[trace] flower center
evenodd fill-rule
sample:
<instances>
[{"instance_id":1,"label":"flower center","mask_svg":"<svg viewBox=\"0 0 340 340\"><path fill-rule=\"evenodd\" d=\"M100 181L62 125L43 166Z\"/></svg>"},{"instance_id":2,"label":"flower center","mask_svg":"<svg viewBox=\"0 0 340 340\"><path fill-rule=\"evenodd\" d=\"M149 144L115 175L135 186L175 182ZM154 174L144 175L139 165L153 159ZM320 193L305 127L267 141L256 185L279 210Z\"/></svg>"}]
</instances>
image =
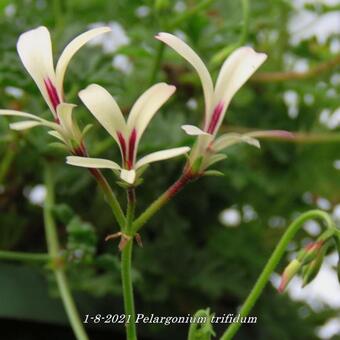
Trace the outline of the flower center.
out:
<instances>
[{"instance_id":1,"label":"flower center","mask_svg":"<svg viewBox=\"0 0 340 340\"><path fill-rule=\"evenodd\" d=\"M117 135L121 149L124 166L130 171L133 167L134 162L135 146L136 148L137 132L135 128L134 128L131 133L128 142L128 148L126 142L126 141L122 133L117 131Z\"/></svg>"},{"instance_id":2,"label":"flower center","mask_svg":"<svg viewBox=\"0 0 340 340\"><path fill-rule=\"evenodd\" d=\"M129 147L127 163L128 169L131 169L134 162L134 158L135 148L137 137L137 132L135 128L134 128L131 133L129 140Z\"/></svg>"},{"instance_id":3,"label":"flower center","mask_svg":"<svg viewBox=\"0 0 340 340\"><path fill-rule=\"evenodd\" d=\"M206 132L213 134L221 116L221 115L223 108L223 102L221 102L217 104L214 110Z\"/></svg>"},{"instance_id":4,"label":"flower center","mask_svg":"<svg viewBox=\"0 0 340 340\"><path fill-rule=\"evenodd\" d=\"M56 88L53 84L49 78L48 78L44 80L44 82L49 98L54 110L56 111L57 106L61 103L61 101L57 92Z\"/></svg>"}]
</instances>

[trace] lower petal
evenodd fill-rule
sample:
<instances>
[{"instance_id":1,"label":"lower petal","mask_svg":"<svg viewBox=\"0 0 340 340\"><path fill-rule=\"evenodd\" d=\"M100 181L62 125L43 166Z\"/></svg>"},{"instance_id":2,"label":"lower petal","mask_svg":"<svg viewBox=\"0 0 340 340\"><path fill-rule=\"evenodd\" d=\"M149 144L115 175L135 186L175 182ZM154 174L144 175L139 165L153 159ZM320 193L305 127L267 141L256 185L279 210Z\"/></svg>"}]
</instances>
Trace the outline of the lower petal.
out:
<instances>
[{"instance_id":1,"label":"lower petal","mask_svg":"<svg viewBox=\"0 0 340 340\"><path fill-rule=\"evenodd\" d=\"M106 168L114 170L116 170L120 169L120 166L116 163L112 161L104 159L97 158L93 158L74 156L69 156L65 159L67 164L81 167L90 168Z\"/></svg>"}]
</instances>

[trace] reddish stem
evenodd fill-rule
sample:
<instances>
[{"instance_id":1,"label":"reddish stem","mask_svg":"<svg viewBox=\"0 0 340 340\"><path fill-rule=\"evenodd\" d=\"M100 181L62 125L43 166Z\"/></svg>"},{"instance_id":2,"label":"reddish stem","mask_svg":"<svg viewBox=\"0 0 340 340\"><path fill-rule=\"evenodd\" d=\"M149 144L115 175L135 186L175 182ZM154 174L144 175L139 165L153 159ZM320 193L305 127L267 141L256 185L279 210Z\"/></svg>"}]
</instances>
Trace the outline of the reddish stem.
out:
<instances>
[{"instance_id":1,"label":"reddish stem","mask_svg":"<svg viewBox=\"0 0 340 340\"><path fill-rule=\"evenodd\" d=\"M172 185L157 199L134 221L132 228L133 235L152 217L156 214L159 209L160 209L174 197L178 193L191 181L196 179L201 176L195 173L195 174L191 172L191 168L182 173L181 177Z\"/></svg>"}]
</instances>

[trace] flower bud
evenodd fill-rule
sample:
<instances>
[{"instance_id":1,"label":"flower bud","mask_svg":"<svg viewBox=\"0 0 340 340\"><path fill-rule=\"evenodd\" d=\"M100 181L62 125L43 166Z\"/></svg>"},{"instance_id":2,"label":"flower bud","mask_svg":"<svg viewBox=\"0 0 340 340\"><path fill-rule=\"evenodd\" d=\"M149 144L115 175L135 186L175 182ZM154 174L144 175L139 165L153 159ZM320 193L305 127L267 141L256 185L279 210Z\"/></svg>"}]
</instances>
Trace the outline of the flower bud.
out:
<instances>
[{"instance_id":1,"label":"flower bud","mask_svg":"<svg viewBox=\"0 0 340 340\"><path fill-rule=\"evenodd\" d=\"M309 264L304 267L303 272L302 278L303 280L302 287L304 287L314 280L316 276L319 272L324 258L329 244L329 242L327 242L323 247L319 249L315 257Z\"/></svg>"},{"instance_id":2,"label":"flower bud","mask_svg":"<svg viewBox=\"0 0 340 340\"><path fill-rule=\"evenodd\" d=\"M313 261L317 256L319 252L319 251L324 244L324 241L322 240L317 240L319 241L309 243L299 254L297 258L298 260L302 262L303 265L305 265Z\"/></svg>"},{"instance_id":3,"label":"flower bud","mask_svg":"<svg viewBox=\"0 0 340 340\"><path fill-rule=\"evenodd\" d=\"M292 260L289 264L285 269L281 277L281 281L279 286L278 288L278 292L281 293L284 291L288 284L291 280L298 272L300 269L302 265L302 263L297 259Z\"/></svg>"},{"instance_id":4,"label":"flower bud","mask_svg":"<svg viewBox=\"0 0 340 340\"><path fill-rule=\"evenodd\" d=\"M340 284L340 232L339 234L335 236L335 240L336 246L338 252L338 256L337 273L339 282Z\"/></svg>"}]
</instances>

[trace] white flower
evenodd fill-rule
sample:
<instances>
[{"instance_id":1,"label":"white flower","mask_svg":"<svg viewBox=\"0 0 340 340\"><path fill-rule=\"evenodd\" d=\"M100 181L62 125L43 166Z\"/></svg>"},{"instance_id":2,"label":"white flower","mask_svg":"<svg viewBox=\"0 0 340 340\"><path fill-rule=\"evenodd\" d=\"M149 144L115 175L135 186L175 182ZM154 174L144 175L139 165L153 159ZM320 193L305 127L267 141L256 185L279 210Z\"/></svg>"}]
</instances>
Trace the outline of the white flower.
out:
<instances>
[{"instance_id":1,"label":"white flower","mask_svg":"<svg viewBox=\"0 0 340 340\"><path fill-rule=\"evenodd\" d=\"M208 70L198 55L183 41L177 37L168 33L159 33L156 38L171 47L191 64L197 72L202 83L205 101L205 121L203 130L187 125L185 127L185 131L189 134L193 135L206 134L216 135L221 124L228 106L233 96L267 58L266 54L255 52L251 47L242 47L235 50L227 59L224 63L219 73L215 86L214 85Z\"/></svg>"},{"instance_id":2,"label":"white flower","mask_svg":"<svg viewBox=\"0 0 340 340\"><path fill-rule=\"evenodd\" d=\"M191 153L190 160L192 165L199 160L197 172L203 172L206 168L226 157L218 152L236 143L244 142L260 148L259 142L254 137L262 137L261 133L240 134L236 133L228 133L216 138L216 135L218 131L231 100L235 94L261 65L266 60L267 55L263 53L258 53L249 47L242 47L235 50L224 62L214 85L209 72L207 68L199 56L183 41L174 35L162 32L155 37L169 46L173 49L191 64L198 74L202 84L205 102L205 112L203 129L192 125L186 125L182 126L183 130L190 135L198 136L197 142ZM275 135L286 132L280 131L265 131L265 136Z\"/></svg>"},{"instance_id":3,"label":"white flower","mask_svg":"<svg viewBox=\"0 0 340 340\"><path fill-rule=\"evenodd\" d=\"M158 83L150 88L140 96L133 106L126 122L118 105L112 96L101 86L94 84L90 85L79 93L80 98L90 111L117 143L120 149L122 160L122 167L110 160L72 156L67 157L67 163L73 165L91 168L107 168L119 171L121 179L130 184L134 184L138 176L137 170L150 163L178 156L188 152L190 147L182 147L164 150L155 152L143 157L136 162L136 158L139 142L147 126L152 118L158 110L169 98L175 92L175 87L164 83Z\"/></svg>"},{"instance_id":4,"label":"white flower","mask_svg":"<svg viewBox=\"0 0 340 340\"><path fill-rule=\"evenodd\" d=\"M78 36L67 45L61 54L56 66L54 67L52 51L52 46L50 34L46 27L41 26L21 34L18 40L17 45L18 53L24 66L35 82L49 107L54 117L54 122L50 122L37 116L23 112L11 110L0 110L0 115L14 116L27 118L28 120L10 124L10 127L15 130L21 130L30 128L41 125L51 128L50 134L68 144L70 144L69 138L79 138L80 131L72 119L72 110L75 105L64 103L63 81L68 64L73 56L82 46L95 37L111 30L107 27L103 27L90 30Z\"/></svg>"}]
</instances>

